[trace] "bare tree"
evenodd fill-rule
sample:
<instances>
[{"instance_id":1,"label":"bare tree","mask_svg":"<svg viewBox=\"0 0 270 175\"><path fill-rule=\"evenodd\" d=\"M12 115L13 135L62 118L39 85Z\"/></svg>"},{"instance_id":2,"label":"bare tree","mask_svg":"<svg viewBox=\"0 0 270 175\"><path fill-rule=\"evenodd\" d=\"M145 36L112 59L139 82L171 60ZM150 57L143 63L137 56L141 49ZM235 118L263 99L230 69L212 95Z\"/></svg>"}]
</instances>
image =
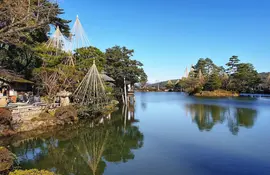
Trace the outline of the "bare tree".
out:
<instances>
[{"instance_id":1,"label":"bare tree","mask_svg":"<svg viewBox=\"0 0 270 175\"><path fill-rule=\"evenodd\" d=\"M31 31L42 28L48 25L51 19L56 16L58 11L58 7L57 3L52 2L49 0L0 0L0 42L4 43L13 44L19 44L29 38L29 32L33 32Z\"/></svg>"},{"instance_id":2,"label":"bare tree","mask_svg":"<svg viewBox=\"0 0 270 175\"><path fill-rule=\"evenodd\" d=\"M59 75L57 71L44 68L41 68L39 72L36 74L37 78L39 78L41 80L43 89L47 96L46 102L47 101L48 103L52 103L54 100L59 89L58 78L59 80Z\"/></svg>"}]
</instances>

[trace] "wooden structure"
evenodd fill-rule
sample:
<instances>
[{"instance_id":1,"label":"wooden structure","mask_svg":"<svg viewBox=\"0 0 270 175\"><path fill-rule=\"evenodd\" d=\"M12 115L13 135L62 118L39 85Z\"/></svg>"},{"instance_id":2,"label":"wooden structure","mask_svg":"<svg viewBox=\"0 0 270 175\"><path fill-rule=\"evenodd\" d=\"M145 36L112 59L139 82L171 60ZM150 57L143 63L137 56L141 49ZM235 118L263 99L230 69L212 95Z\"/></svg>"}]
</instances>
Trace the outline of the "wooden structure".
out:
<instances>
[{"instance_id":1,"label":"wooden structure","mask_svg":"<svg viewBox=\"0 0 270 175\"><path fill-rule=\"evenodd\" d=\"M115 80L107 75L106 72L102 71L100 74L101 78L105 83L105 85L112 87L115 87L115 83L114 85Z\"/></svg>"},{"instance_id":2,"label":"wooden structure","mask_svg":"<svg viewBox=\"0 0 270 175\"><path fill-rule=\"evenodd\" d=\"M31 91L34 83L31 81L24 79L19 75L11 71L4 69L0 67L0 88L2 87L6 87L6 88L15 90L16 91Z\"/></svg>"},{"instance_id":3,"label":"wooden structure","mask_svg":"<svg viewBox=\"0 0 270 175\"><path fill-rule=\"evenodd\" d=\"M23 79L22 77L11 71L4 69L1 66L0 68L0 106L6 106L9 100L14 103L16 103L17 97L17 92L23 92L32 91L32 87L34 83L28 80Z\"/></svg>"},{"instance_id":4,"label":"wooden structure","mask_svg":"<svg viewBox=\"0 0 270 175\"><path fill-rule=\"evenodd\" d=\"M131 82L125 80L125 77L124 80L124 89L123 102L125 105L134 104L135 102L135 96L134 89L134 85L131 84Z\"/></svg>"}]
</instances>

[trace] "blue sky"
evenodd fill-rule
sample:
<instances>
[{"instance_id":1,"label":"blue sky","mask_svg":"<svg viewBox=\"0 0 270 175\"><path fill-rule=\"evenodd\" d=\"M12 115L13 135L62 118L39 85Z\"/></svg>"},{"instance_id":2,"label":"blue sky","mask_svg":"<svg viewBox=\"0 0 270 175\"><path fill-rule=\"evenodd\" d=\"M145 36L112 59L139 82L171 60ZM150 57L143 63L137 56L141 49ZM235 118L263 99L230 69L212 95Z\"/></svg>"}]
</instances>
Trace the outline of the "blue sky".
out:
<instances>
[{"instance_id":1,"label":"blue sky","mask_svg":"<svg viewBox=\"0 0 270 175\"><path fill-rule=\"evenodd\" d=\"M142 62L150 82L179 78L184 75L184 69L192 64L195 64L198 59L209 57L218 65L224 65L232 55L238 55L242 62L251 62L259 72L270 71L270 0L135 0L137 1L119 0L61 0L60 5L65 11L64 18L75 20L77 13L81 21L92 45L99 48L103 51L107 48L116 45L124 46L135 50L134 58Z\"/></svg>"}]
</instances>

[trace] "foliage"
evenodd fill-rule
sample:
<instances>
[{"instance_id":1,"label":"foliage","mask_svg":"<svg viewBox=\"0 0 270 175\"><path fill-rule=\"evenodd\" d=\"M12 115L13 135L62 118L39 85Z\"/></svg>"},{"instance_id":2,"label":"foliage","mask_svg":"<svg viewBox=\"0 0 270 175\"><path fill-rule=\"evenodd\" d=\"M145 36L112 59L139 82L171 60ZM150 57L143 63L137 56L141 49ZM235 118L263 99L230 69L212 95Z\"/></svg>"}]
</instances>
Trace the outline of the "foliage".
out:
<instances>
[{"instance_id":1,"label":"foliage","mask_svg":"<svg viewBox=\"0 0 270 175\"><path fill-rule=\"evenodd\" d=\"M115 46L114 47L106 49L105 55L106 59L105 72L116 81L115 83L117 87L122 88L124 85L124 76L128 82L129 81L133 84L140 82L146 82L147 80L147 76L144 71L142 67L143 65L142 63L136 60L132 60L131 57L133 56L134 50L130 50L125 47Z\"/></svg>"},{"instance_id":2,"label":"foliage","mask_svg":"<svg viewBox=\"0 0 270 175\"><path fill-rule=\"evenodd\" d=\"M234 56L236 55L232 56L229 60L229 62L225 65L228 66L227 73L230 75L234 74L234 72L235 74L237 70L237 66L240 61L238 58L238 56Z\"/></svg>"},{"instance_id":3,"label":"foliage","mask_svg":"<svg viewBox=\"0 0 270 175\"><path fill-rule=\"evenodd\" d=\"M4 66L7 70L8 69L12 70L19 74L24 75L25 78L27 79L32 78L32 70L36 67L40 67L42 63L42 61L33 51L30 46L24 45L26 46L21 47L17 47L13 45L11 46L9 46L8 49L2 48L0 47L1 56L0 57L0 65Z\"/></svg>"},{"instance_id":4,"label":"foliage","mask_svg":"<svg viewBox=\"0 0 270 175\"><path fill-rule=\"evenodd\" d=\"M167 90L168 89L172 89L174 86L174 85L171 80L169 80L166 85Z\"/></svg>"},{"instance_id":5,"label":"foliage","mask_svg":"<svg viewBox=\"0 0 270 175\"><path fill-rule=\"evenodd\" d=\"M199 73L201 72L203 76L207 78L208 77L214 72L217 72L219 68L218 69L218 65L217 67L210 58L205 58L207 59L200 58L196 64L197 65L193 66L194 72L193 76L199 78Z\"/></svg>"},{"instance_id":6,"label":"foliage","mask_svg":"<svg viewBox=\"0 0 270 175\"><path fill-rule=\"evenodd\" d=\"M181 86L184 90L190 94L192 94L197 93L201 91L203 87L200 83L200 82L198 78L190 77L189 78L185 78L179 81L179 86Z\"/></svg>"},{"instance_id":7,"label":"foliage","mask_svg":"<svg viewBox=\"0 0 270 175\"><path fill-rule=\"evenodd\" d=\"M36 39L35 37L39 34L48 32L48 24L64 24L60 26L66 30L63 31L69 30L69 26L65 24L70 22L57 17L57 15L62 14L63 10L58 8L58 4L52 2L48 0L31 0L27 1L15 0L2 0L0 8L1 13L0 18L1 23L0 28L0 42L5 43L17 45L21 45L23 43L27 42L31 42Z\"/></svg>"},{"instance_id":8,"label":"foliage","mask_svg":"<svg viewBox=\"0 0 270 175\"><path fill-rule=\"evenodd\" d=\"M47 42L48 38L47 34L50 30L50 25L58 25L60 29L64 34L64 35L69 36L69 27L68 23L71 21L57 17L65 12L57 6L58 5L48 0L31 0L27 1L13 0L5 0L1 2L0 10L1 8L1 14L0 19L1 23L0 28L0 65L8 69L15 71L16 73L24 75L26 79L32 79L32 70L35 68L39 68L42 64L42 58L47 55L45 54L42 56L36 54L36 44L38 44L38 48L40 47L39 43Z\"/></svg>"},{"instance_id":9,"label":"foliage","mask_svg":"<svg viewBox=\"0 0 270 175\"><path fill-rule=\"evenodd\" d=\"M221 89L240 92L255 92L255 90L262 81L259 75L251 63L241 63L237 56L232 56L227 64L228 68L226 69L223 67L216 66L211 59L207 58L206 59L200 58L195 66L193 66L193 70L189 73L189 78L184 78L180 80L178 86L181 86L187 93L194 94L199 92L202 90L211 91L216 90L221 88ZM267 82L265 78L265 82Z\"/></svg>"},{"instance_id":10,"label":"foliage","mask_svg":"<svg viewBox=\"0 0 270 175\"><path fill-rule=\"evenodd\" d=\"M221 79L220 78L216 72L215 72L211 74L207 82L204 86L204 90L208 90L211 91L219 89L222 85Z\"/></svg>"},{"instance_id":11,"label":"foliage","mask_svg":"<svg viewBox=\"0 0 270 175\"><path fill-rule=\"evenodd\" d=\"M9 175L56 175L55 173L44 170L31 169L29 170L17 170L13 172L10 172Z\"/></svg>"},{"instance_id":12,"label":"foliage","mask_svg":"<svg viewBox=\"0 0 270 175\"><path fill-rule=\"evenodd\" d=\"M76 58L76 65L77 69L84 72L84 74L86 74L91 66L92 66L94 59L95 61L95 63L99 71L103 70L103 68L105 64L106 60L105 59L105 54L97 48L95 47L89 46L91 47L80 48L76 50L75 51L74 57Z\"/></svg>"},{"instance_id":13,"label":"foliage","mask_svg":"<svg viewBox=\"0 0 270 175\"><path fill-rule=\"evenodd\" d=\"M229 85L231 88L231 90L235 90L239 92L252 92L257 85L261 82L261 80L258 73L257 72L254 68L252 64L248 63L241 63L237 65L237 71L233 74L231 75L230 80L231 78L231 82Z\"/></svg>"},{"instance_id":14,"label":"foliage","mask_svg":"<svg viewBox=\"0 0 270 175\"><path fill-rule=\"evenodd\" d=\"M270 93L270 74L268 71L267 73L265 72L261 73L259 75L262 81L260 89L263 93Z\"/></svg>"},{"instance_id":15,"label":"foliage","mask_svg":"<svg viewBox=\"0 0 270 175\"><path fill-rule=\"evenodd\" d=\"M225 90L219 89L218 90L208 91L202 91L198 93L193 94L196 96L209 97L235 97L239 96L239 94L235 92Z\"/></svg>"},{"instance_id":16,"label":"foliage","mask_svg":"<svg viewBox=\"0 0 270 175\"><path fill-rule=\"evenodd\" d=\"M55 49L57 48L48 47L44 44L39 44L35 49L36 53L42 60L42 66L34 69L33 73L35 81L38 82L40 90L47 96L47 101L51 103L55 99L56 93L62 90L74 91L81 78L83 77L83 73L77 70L74 66L65 64L69 58L69 55L63 51Z\"/></svg>"}]
</instances>

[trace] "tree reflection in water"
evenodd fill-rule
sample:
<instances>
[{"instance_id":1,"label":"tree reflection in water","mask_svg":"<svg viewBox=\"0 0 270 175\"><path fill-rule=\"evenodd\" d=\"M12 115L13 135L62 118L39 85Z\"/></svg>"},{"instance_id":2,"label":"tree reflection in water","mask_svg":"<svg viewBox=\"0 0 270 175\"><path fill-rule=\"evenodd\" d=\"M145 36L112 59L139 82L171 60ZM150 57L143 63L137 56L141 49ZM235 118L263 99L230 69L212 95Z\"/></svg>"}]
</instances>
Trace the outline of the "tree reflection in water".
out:
<instances>
[{"instance_id":1,"label":"tree reflection in water","mask_svg":"<svg viewBox=\"0 0 270 175\"><path fill-rule=\"evenodd\" d=\"M254 124L257 117L257 111L253 109L243 108L239 108L225 107L213 105L199 104L186 104L185 107L187 111L187 112L192 119L197 125L200 131L205 131L203 130L209 131L218 123L222 123L226 122L227 125L232 134L237 135L240 127L251 128Z\"/></svg>"},{"instance_id":2,"label":"tree reflection in water","mask_svg":"<svg viewBox=\"0 0 270 175\"><path fill-rule=\"evenodd\" d=\"M12 151L18 156L21 161L21 166L24 168L33 168L53 170L57 173L65 175L66 174L74 174L87 175L91 174L96 175L100 175L104 173L106 166L106 162L127 162L135 157L132 150L141 148L143 145L143 135L139 130L137 126L132 125L132 123L136 122L134 114L134 106L130 106L123 109L125 116L122 116L120 111L106 117L90 122L85 121L78 124L80 126L73 126L64 130L55 133L49 137L36 139L34 140L24 142L12 147Z\"/></svg>"}]
</instances>

